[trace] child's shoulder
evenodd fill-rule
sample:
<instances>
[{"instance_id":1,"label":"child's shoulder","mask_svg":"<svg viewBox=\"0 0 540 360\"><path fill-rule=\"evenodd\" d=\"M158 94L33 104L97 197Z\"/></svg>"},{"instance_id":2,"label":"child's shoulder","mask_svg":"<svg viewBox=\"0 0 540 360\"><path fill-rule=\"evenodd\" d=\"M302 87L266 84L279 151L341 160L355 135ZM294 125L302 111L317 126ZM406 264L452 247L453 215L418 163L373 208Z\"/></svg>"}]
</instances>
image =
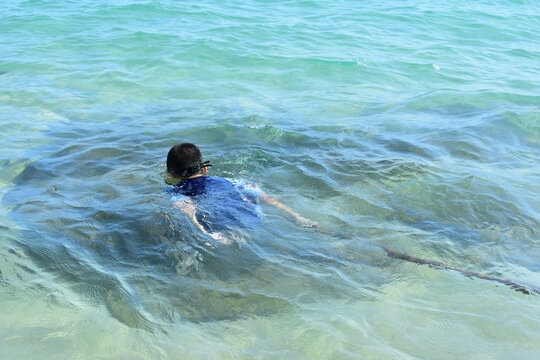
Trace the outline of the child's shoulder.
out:
<instances>
[{"instance_id":1,"label":"child's shoulder","mask_svg":"<svg viewBox=\"0 0 540 360\"><path fill-rule=\"evenodd\" d=\"M215 190L224 192L233 190L236 193L240 194L243 199L247 199L251 202L253 202L262 195L263 192L259 186L255 184L242 179L232 179L214 176L207 176L206 178L209 183L211 183L211 187Z\"/></svg>"},{"instance_id":2,"label":"child's shoulder","mask_svg":"<svg viewBox=\"0 0 540 360\"><path fill-rule=\"evenodd\" d=\"M230 181L236 189L242 194L244 198L249 200L254 201L261 196L262 196L263 192L261 188L257 185L244 180L239 179L235 179Z\"/></svg>"},{"instance_id":3,"label":"child's shoulder","mask_svg":"<svg viewBox=\"0 0 540 360\"><path fill-rule=\"evenodd\" d=\"M195 196L205 194L212 194L224 196L228 193L239 193L243 198L255 199L262 195L262 190L257 185L241 179L232 179L215 176L203 176L195 178L183 180L168 189L168 191L174 194L180 194L190 196Z\"/></svg>"}]
</instances>

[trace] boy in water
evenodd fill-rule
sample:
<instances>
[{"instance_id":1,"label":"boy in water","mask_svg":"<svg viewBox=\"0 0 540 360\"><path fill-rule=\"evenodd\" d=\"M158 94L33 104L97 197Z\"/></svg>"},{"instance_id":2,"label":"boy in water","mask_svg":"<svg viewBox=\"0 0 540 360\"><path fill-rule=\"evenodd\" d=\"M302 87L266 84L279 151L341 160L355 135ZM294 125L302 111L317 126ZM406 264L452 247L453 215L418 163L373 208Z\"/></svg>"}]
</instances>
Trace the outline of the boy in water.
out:
<instances>
[{"instance_id":1,"label":"boy in water","mask_svg":"<svg viewBox=\"0 0 540 360\"><path fill-rule=\"evenodd\" d=\"M169 190L173 196L174 206L186 214L203 233L219 241L226 242L221 231L233 228L252 228L259 224L262 215L258 205L258 201L278 207L291 215L300 225L313 228L316 224L300 215L287 206L253 186L239 181L232 181L224 178L212 176L206 176L210 161L203 162L202 155L198 147L190 143L182 143L171 147L167 157L167 171L172 178L173 187Z\"/></svg>"},{"instance_id":2,"label":"boy in water","mask_svg":"<svg viewBox=\"0 0 540 360\"><path fill-rule=\"evenodd\" d=\"M317 227L316 223L304 218L282 203L253 186L219 177L206 176L210 161L203 162L201 152L194 144L188 143L174 145L170 150L167 159L167 171L171 175L174 186L170 191L173 196L174 206L190 217L193 222L202 232L223 243L231 243L220 231L232 228L251 228L259 223L261 214L257 205L258 200L282 209L294 217L297 222L306 227ZM454 270L467 276L494 281L510 286L515 290L529 295L540 294L540 288L529 284L521 284L511 280L497 278L459 269L445 264L439 261L417 258L374 243L385 251L388 256L422 265L426 264L436 268Z\"/></svg>"}]
</instances>

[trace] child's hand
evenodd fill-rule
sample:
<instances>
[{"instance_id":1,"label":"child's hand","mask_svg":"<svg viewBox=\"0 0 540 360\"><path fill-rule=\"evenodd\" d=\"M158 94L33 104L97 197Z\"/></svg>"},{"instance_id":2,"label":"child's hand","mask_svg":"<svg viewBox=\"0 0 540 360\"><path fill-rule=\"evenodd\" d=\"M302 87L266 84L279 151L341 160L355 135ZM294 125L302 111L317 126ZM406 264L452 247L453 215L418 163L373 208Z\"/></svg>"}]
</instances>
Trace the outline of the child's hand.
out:
<instances>
[{"instance_id":1,"label":"child's hand","mask_svg":"<svg viewBox=\"0 0 540 360\"><path fill-rule=\"evenodd\" d=\"M318 224L315 222L301 216L298 216L296 219L298 222L302 227L311 228L318 228Z\"/></svg>"},{"instance_id":2,"label":"child's hand","mask_svg":"<svg viewBox=\"0 0 540 360\"><path fill-rule=\"evenodd\" d=\"M261 200L266 203L277 207L282 209L292 215L296 220L302 227L311 228L318 228L318 224L308 219L303 217L289 207L285 205L279 201L275 198L264 193L261 194Z\"/></svg>"}]
</instances>

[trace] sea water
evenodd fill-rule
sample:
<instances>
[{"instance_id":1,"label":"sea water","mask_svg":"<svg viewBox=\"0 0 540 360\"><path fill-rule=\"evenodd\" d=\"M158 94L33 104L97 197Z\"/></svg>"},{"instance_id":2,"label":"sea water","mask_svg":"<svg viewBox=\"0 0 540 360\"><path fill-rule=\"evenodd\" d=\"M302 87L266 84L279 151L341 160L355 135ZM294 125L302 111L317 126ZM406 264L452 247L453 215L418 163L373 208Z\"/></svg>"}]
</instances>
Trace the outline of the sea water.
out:
<instances>
[{"instance_id":1,"label":"sea water","mask_svg":"<svg viewBox=\"0 0 540 360\"><path fill-rule=\"evenodd\" d=\"M0 1L0 347L2 359L225 359L229 358L346 359L350 358L531 359L540 354L540 296L522 294L498 282L465 277L458 273L388 257L380 246L488 276L540 287L540 13L537 1L262 1L28 1ZM184 141L195 142L212 165L211 174L255 184L305 217L317 222L321 231L302 227L280 209L260 204L264 216L258 229L230 234L229 245L213 242L171 204L164 179L166 153L172 145Z\"/></svg>"}]
</instances>

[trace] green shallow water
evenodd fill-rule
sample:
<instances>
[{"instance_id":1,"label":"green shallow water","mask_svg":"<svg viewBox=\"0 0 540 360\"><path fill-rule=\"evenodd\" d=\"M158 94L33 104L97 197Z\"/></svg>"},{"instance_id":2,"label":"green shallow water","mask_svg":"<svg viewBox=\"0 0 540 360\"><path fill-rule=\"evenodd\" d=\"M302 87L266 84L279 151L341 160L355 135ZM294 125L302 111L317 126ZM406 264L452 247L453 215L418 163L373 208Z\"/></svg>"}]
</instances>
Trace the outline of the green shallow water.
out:
<instances>
[{"instance_id":1,"label":"green shallow water","mask_svg":"<svg viewBox=\"0 0 540 360\"><path fill-rule=\"evenodd\" d=\"M540 146L538 37L540 14L534 1L455 2L442 5L417 0L406 6L398 2L307 1L278 3L265 1L219 2L128 1L101 2L2 1L0 24L0 297L0 345L4 359L62 359L293 358L342 359L351 358L530 359L539 353L540 296L527 296L505 285L388 257L377 244L468 271L540 287ZM195 142L213 164L211 174L253 182L326 230L322 233L301 227L277 209L262 206L265 217L257 230L229 234L230 245L207 246L208 238L171 206L163 178L167 150L179 141Z\"/></svg>"}]
</instances>

